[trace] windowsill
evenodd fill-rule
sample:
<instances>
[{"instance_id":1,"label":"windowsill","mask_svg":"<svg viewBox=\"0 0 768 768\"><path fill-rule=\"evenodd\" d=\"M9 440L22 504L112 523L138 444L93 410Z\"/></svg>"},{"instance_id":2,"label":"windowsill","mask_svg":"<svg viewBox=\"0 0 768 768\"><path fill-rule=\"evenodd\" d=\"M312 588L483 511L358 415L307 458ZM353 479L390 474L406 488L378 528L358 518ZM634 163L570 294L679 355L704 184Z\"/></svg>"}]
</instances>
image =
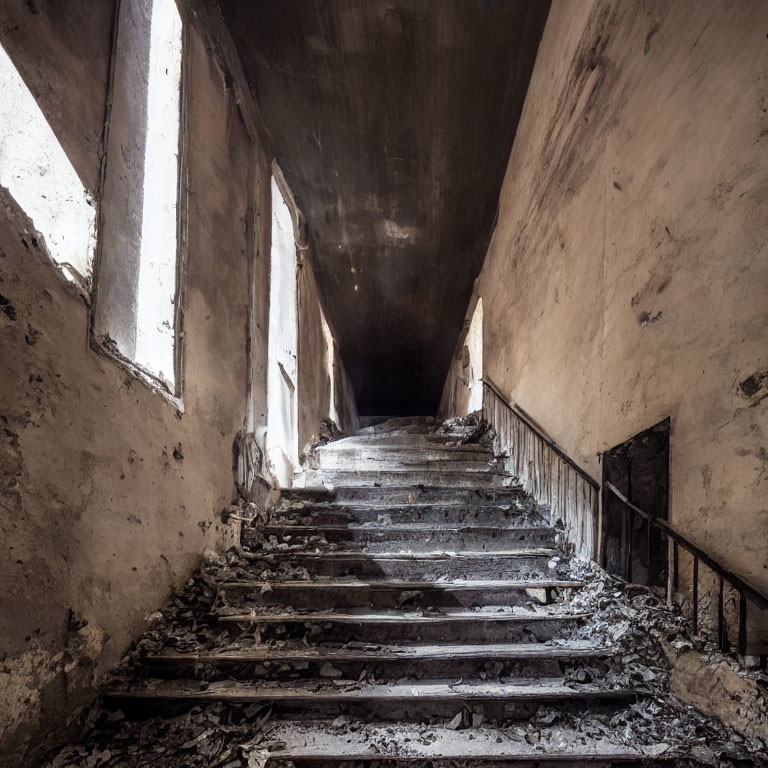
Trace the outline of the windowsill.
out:
<instances>
[{"instance_id":1,"label":"windowsill","mask_svg":"<svg viewBox=\"0 0 768 768\"><path fill-rule=\"evenodd\" d=\"M11 204L8 208L9 221L17 225L24 244L30 252L37 254L42 263L51 269L63 290L71 296L83 302L87 309L87 322L91 322L93 305L87 279L66 269L51 256L43 235L34 228L30 219L9 194ZM153 392L158 395L174 409L179 417L184 413L183 397L174 395L157 379L120 354L108 349L94 338L92 331L89 327L90 346L96 352L108 358Z\"/></svg>"},{"instance_id":2,"label":"windowsill","mask_svg":"<svg viewBox=\"0 0 768 768\"><path fill-rule=\"evenodd\" d=\"M180 418L185 412L184 407L183 396L177 396L171 393L163 383L151 374L144 370L138 365L115 350L113 350L95 338L91 331L91 348L96 352L108 358L128 373L133 378L141 383L153 393L159 396L175 409L176 415Z\"/></svg>"}]
</instances>

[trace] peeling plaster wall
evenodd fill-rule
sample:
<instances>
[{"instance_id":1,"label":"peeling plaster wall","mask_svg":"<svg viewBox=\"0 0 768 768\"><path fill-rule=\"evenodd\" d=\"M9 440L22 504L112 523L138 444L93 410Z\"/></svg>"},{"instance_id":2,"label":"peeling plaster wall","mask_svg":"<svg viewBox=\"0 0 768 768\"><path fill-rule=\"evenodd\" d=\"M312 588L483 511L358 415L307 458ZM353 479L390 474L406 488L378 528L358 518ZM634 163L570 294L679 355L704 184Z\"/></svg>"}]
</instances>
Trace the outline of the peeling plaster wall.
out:
<instances>
[{"instance_id":1,"label":"peeling plaster wall","mask_svg":"<svg viewBox=\"0 0 768 768\"><path fill-rule=\"evenodd\" d=\"M342 362L338 354L334 354L334 367L333 376L334 392L331 393L331 378L327 363L328 348L322 325L323 308L311 262L305 257L298 271L299 337L298 382L298 394L299 448L300 456L306 456L309 448L318 441L324 421L329 418L331 398L333 396L339 420L338 427L345 433L354 432L358 427L357 411L353 391Z\"/></svg>"},{"instance_id":2,"label":"peeling plaster wall","mask_svg":"<svg viewBox=\"0 0 768 768\"><path fill-rule=\"evenodd\" d=\"M89 701L101 675L118 661L132 639L143 629L145 619L198 564L205 547L227 546L233 536L219 520L219 512L232 501L233 481L230 473L233 438L244 425L246 404L248 304L247 211L253 154L233 96L194 32L188 52L191 83L189 113L189 240L185 289L185 411L183 415L112 360L91 349L87 335L89 308L50 262L29 221L7 195L0 202L0 539L3 549L0 578L0 766L13 766L34 761L37 751L67 737L74 712ZM97 88L84 96L104 103L106 77L80 78L63 57L59 63L67 90ZM82 152L95 176L99 164L89 151L90 136L82 135ZM94 69L107 65L102 58L85 58ZM82 57L82 31L76 47L76 59Z\"/></svg>"},{"instance_id":3,"label":"peeling plaster wall","mask_svg":"<svg viewBox=\"0 0 768 768\"><path fill-rule=\"evenodd\" d=\"M768 80L768 5L758 0L730 4L712 0L655 0L646 3L570 0L554 0L500 198L499 219L477 287L484 304L485 373L591 473L600 477L599 454L670 415L672 420L670 517L694 542L768 593Z\"/></svg>"}]
</instances>

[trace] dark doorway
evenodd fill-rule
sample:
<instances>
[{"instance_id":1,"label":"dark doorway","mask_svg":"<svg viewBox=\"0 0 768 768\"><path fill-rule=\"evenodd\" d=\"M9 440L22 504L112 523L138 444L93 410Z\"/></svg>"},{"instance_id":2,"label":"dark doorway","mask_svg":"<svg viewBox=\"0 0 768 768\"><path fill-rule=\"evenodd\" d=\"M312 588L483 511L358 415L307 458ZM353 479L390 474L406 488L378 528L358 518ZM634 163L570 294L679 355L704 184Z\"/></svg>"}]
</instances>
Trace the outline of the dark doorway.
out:
<instances>
[{"instance_id":1,"label":"dark doorway","mask_svg":"<svg viewBox=\"0 0 768 768\"><path fill-rule=\"evenodd\" d=\"M668 520L669 480L669 446L670 420L668 418L603 454L603 483L610 482L636 506L651 515ZM661 532L651 526L638 515L630 515L624 506L613 494L606 491L603 497L604 520L603 543L603 564L608 572L632 582L652 586L661 586L665 583L667 561Z\"/></svg>"}]
</instances>

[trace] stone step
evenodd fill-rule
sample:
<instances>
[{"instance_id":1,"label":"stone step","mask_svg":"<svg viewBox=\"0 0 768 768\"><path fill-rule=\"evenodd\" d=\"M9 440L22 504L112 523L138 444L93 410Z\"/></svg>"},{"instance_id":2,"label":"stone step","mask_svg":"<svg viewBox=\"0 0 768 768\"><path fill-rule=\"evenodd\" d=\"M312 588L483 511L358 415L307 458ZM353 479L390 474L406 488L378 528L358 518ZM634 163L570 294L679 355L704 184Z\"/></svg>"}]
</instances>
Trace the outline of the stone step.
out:
<instances>
[{"instance_id":1,"label":"stone step","mask_svg":"<svg viewBox=\"0 0 768 768\"><path fill-rule=\"evenodd\" d=\"M608 648L597 647L588 641L570 640L554 644L538 643L516 643L472 644L466 643L406 644L374 644L370 643L322 645L288 644L272 645L266 644L253 647L228 650L181 653L170 651L150 655L144 658L144 663L165 665L172 664L181 665L272 662L329 662L333 663L356 662L374 663L396 661L464 660L469 659L496 660L548 660L569 661L578 659L607 657L613 652Z\"/></svg>"},{"instance_id":2,"label":"stone step","mask_svg":"<svg viewBox=\"0 0 768 768\"><path fill-rule=\"evenodd\" d=\"M346 550L318 551L289 550L265 553L257 552L243 553L256 569L265 568L272 569L277 575L291 568L303 568L312 576L338 577L351 576L366 578L381 576L414 580L436 581L440 579L456 579L470 576L476 578L486 577L499 579L514 578L534 578L563 577L567 571L566 563L555 549L524 547L490 552L427 551L423 552L393 551L364 553Z\"/></svg>"},{"instance_id":3,"label":"stone step","mask_svg":"<svg viewBox=\"0 0 768 768\"><path fill-rule=\"evenodd\" d=\"M439 488L498 488L511 478L504 472L490 469L486 466L481 469L472 471L464 468L448 468L438 467L422 469L421 468L377 470L359 470L351 467L347 469L331 470L322 469L308 471L308 477L321 482L324 486L351 488L359 487L381 489L423 485Z\"/></svg>"},{"instance_id":4,"label":"stone step","mask_svg":"<svg viewBox=\"0 0 768 768\"><path fill-rule=\"evenodd\" d=\"M208 682L194 679L176 679L150 678L108 691L105 698L111 703L137 701L255 703L268 702L279 710L281 706L300 707L302 711L338 711L339 706L363 704L384 712L389 705L394 716L408 720L422 715L439 717L444 712L456 712L460 707L480 703L497 703L512 717L535 711L529 707L515 708L520 704L537 706L545 702L569 703L593 707L612 702L633 701L639 694L630 688L612 688L596 683L567 683L558 676L506 681L462 680L448 679L383 682L318 680L289 682L224 680ZM434 708L423 704L447 705ZM409 711L408 704L418 705Z\"/></svg>"},{"instance_id":5,"label":"stone step","mask_svg":"<svg viewBox=\"0 0 768 768\"><path fill-rule=\"evenodd\" d=\"M555 547L557 531L549 526L504 526L458 525L417 523L391 524L375 524L277 525L271 524L252 532L256 535L273 536L280 542L293 547L314 548L324 549L324 544L368 552L383 552L393 550L406 550L414 552L421 552L437 548L448 548L459 551L496 551L516 546ZM247 527L243 531L243 544L248 547L254 539Z\"/></svg>"},{"instance_id":6,"label":"stone step","mask_svg":"<svg viewBox=\"0 0 768 768\"><path fill-rule=\"evenodd\" d=\"M439 611L387 610L360 609L316 611L285 610L280 608L253 610L245 612L230 607L219 611L219 623L234 632L247 631L256 626L262 639L278 638L309 637L316 642L347 642L351 641L378 642L441 642L448 638L458 642L519 642L523 640L545 642L562 633L565 627L588 618L590 614L565 611L559 606L554 605L532 610L519 607L514 609L502 606L472 610L448 608Z\"/></svg>"},{"instance_id":7,"label":"stone step","mask_svg":"<svg viewBox=\"0 0 768 768\"><path fill-rule=\"evenodd\" d=\"M381 506L406 505L410 506L428 503L472 506L477 505L512 504L529 500L528 494L519 486L515 485L502 487L432 486L425 484L408 484L397 486L393 485L385 487L367 486L348 486L336 485L333 489L314 486L282 490L278 509L298 503L313 505L321 503L347 504L352 503L366 503Z\"/></svg>"},{"instance_id":8,"label":"stone step","mask_svg":"<svg viewBox=\"0 0 768 768\"><path fill-rule=\"evenodd\" d=\"M559 597L559 591L581 588L584 582L562 579L458 579L434 581L391 579L347 579L318 578L311 580L255 580L222 582L219 587L225 605L280 605L300 609L318 610L353 607L387 608L474 607L493 605L521 606L527 602L549 604Z\"/></svg>"},{"instance_id":9,"label":"stone step","mask_svg":"<svg viewBox=\"0 0 768 768\"><path fill-rule=\"evenodd\" d=\"M517 768L530 768L556 765L562 768L605 768L641 764L647 768L676 764L679 753L669 745L650 745L646 747L628 747L620 741L557 725L546 727L472 725L472 712L466 714L467 724L459 728L438 724L425 725L405 723L395 726L387 722L357 722L342 718L342 722L331 720L284 720L270 722L258 748L275 760L285 760L300 768L310 764L316 768L335 768L347 764L384 765L391 761L402 768L417 766L470 765L474 768L499 768L513 765Z\"/></svg>"},{"instance_id":10,"label":"stone step","mask_svg":"<svg viewBox=\"0 0 768 768\"><path fill-rule=\"evenodd\" d=\"M342 679L350 681L384 679L408 679L413 680L439 678L448 670L454 678L481 679L552 677L561 673L561 665L585 661L594 662L613 654L610 650L586 642L572 641L551 645L539 643L483 643L383 644L359 643L307 645L298 639L292 643L281 641L242 648L180 653L169 650L144 657L143 662L152 669L155 676L203 676L208 682L215 679L266 680Z\"/></svg>"},{"instance_id":11,"label":"stone step","mask_svg":"<svg viewBox=\"0 0 768 768\"><path fill-rule=\"evenodd\" d=\"M390 442L351 437L329 443L316 449L315 455L322 462L329 458L344 457L377 460L384 458L388 460L408 462L412 460L421 461L425 459L467 460L468 461L489 460L494 457L491 447L487 445L475 444L462 444L454 442L437 442L426 440L419 442L412 441Z\"/></svg>"},{"instance_id":12,"label":"stone step","mask_svg":"<svg viewBox=\"0 0 768 768\"><path fill-rule=\"evenodd\" d=\"M473 525L502 528L516 526L549 525L547 518L530 502L507 500L471 505L458 503L454 504L440 502L396 505L385 504L344 503L312 505L285 505L272 513L271 522L276 525L374 524L389 525L417 524L426 525Z\"/></svg>"},{"instance_id":13,"label":"stone step","mask_svg":"<svg viewBox=\"0 0 768 768\"><path fill-rule=\"evenodd\" d=\"M321 472L390 473L406 472L411 473L462 472L471 476L491 472L502 472L503 468L489 456L482 456L471 461L465 457L414 455L407 458L388 454L373 458L355 451L335 454L324 454L317 457L313 468Z\"/></svg>"}]
</instances>

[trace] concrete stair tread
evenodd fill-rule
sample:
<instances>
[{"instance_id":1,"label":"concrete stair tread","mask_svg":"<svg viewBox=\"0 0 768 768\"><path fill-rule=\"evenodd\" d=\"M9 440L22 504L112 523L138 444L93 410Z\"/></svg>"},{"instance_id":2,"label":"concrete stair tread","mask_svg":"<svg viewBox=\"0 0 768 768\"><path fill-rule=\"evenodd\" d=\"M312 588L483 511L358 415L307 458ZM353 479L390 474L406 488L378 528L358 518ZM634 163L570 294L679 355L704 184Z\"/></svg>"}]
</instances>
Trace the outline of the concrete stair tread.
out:
<instances>
[{"instance_id":1,"label":"concrete stair tread","mask_svg":"<svg viewBox=\"0 0 768 768\"><path fill-rule=\"evenodd\" d=\"M389 466L378 466L379 462L368 459L354 459L350 458L343 458L342 466L332 466L321 463L315 471L322 473L327 472L336 476L353 475L368 475L380 473L397 476L418 473L477 475L498 475L509 477L508 473L484 461L468 462L462 460L454 461L449 461L437 459L411 462L400 460L393 462L386 462Z\"/></svg>"},{"instance_id":2,"label":"concrete stair tread","mask_svg":"<svg viewBox=\"0 0 768 768\"><path fill-rule=\"evenodd\" d=\"M351 532L386 534L411 533L452 533L459 534L469 532L510 533L525 533L531 531L557 531L544 521L539 525L527 525L523 526L437 523L390 523L378 521L342 524L334 523L317 523L312 525L296 524L287 521L267 524L262 530L266 534L281 534L310 535L328 532L336 533Z\"/></svg>"},{"instance_id":3,"label":"concrete stair tread","mask_svg":"<svg viewBox=\"0 0 768 768\"><path fill-rule=\"evenodd\" d=\"M674 758L678 753L671 747L629 747L617 740L585 736L583 732L560 726L533 729L522 725L500 727L482 726L458 730L443 725L399 724L357 721L351 724L355 727L335 726L332 720L277 720L270 724L259 746L276 759L313 761L330 760L349 762L383 759L396 761L435 760L457 760L526 762L583 765L582 761L609 763L614 760L644 762L653 757Z\"/></svg>"},{"instance_id":4,"label":"concrete stair tread","mask_svg":"<svg viewBox=\"0 0 768 768\"><path fill-rule=\"evenodd\" d=\"M149 678L143 681L112 690L106 694L109 699L144 699L249 702L269 701L302 703L372 701L511 701L558 701L592 699L634 699L639 693L629 688L611 688L592 683L566 684L562 678L516 679L510 682L473 680L464 681L446 680L413 680L406 683L393 683L315 680L304 682L247 681L225 680L208 683L192 679L178 679L170 680Z\"/></svg>"},{"instance_id":5,"label":"concrete stair tread","mask_svg":"<svg viewBox=\"0 0 768 768\"><path fill-rule=\"evenodd\" d=\"M148 664L191 663L213 664L217 663L300 662L306 661L327 662L360 662L450 660L482 659L497 660L570 660L611 656L613 652L610 648L600 647L585 641L568 641L557 644L535 643L453 643L377 644L368 643L311 645L307 646L302 643L286 644L279 646L265 644L254 648L182 653L169 651L152 654L143 659Z\"/></svg>"},{"instance_id":6,"label":"concrete stair tread","mask_svg":"<svg viewBox=\"0 0 768 768\"><path fill-rule=\"evenodd\" d=\"M311 579L299 580L286 579L225 581L220 583L220 589L251 589L255 591L268 590L272 587L283 589L327 589L358 590L367 589L371 590L392 589L413 591L440 590L450 591L463 590L579 589L584 585L583 581L536 579L528 580L506 579L452 579L440 581L424 581L385 579L362 580L340 577L315 577Z\"/></svg>"},{"instance_id":7,"label":"concrete stair tread","mask_svg":"<svg viewBox=\"0 0 768 768\"><path fill-rule=\"evenodd\" d=\"M434 501L429 500L395 503L379 502L381 501L368 502L361 500L339 500L332 503L306 504L305 502L285 503L273 511L273 520L287 514L317 515L330 512L335 512L341 514L359 512L374 512L379 511L383 516L394 512L405 512L423 510L444 510L448 512L459 512L467 510L523 514L526 510L518 506L513 499L503 497L495 500L483 500L483 503L477 503Z\"/></svg>"},{"instance_id":8,"label":"concrete stair tread","mask_svg":"<svg viewBox=\"0 0 768 768\"><path fill-rule=\"evenodd\" d=\"M293 559L302 560L317 560L390 562L407 561L415 562L466 561L484 561L490 559L510 559L535 557L548 558L559 556L559 552L552 548L534 547L492 551L466 551L462 552L448 551L433 551L419 552L403 551L367 553L353 550L326 550L310 551L299 549L278 550L261 553L256 551L242 553L247 559L263 561Z\"/></svg>"},{"instance_id":9,"label":"concrete stair tread","mask_svg":"<svg viewBox=\"0 0 768 768\"><path fill-rule=\"evenodd\" d=\"M351 468L310 470L315 477L322 478L323 484L332 488L345 488L374 487L379 490L384 489L400 488L404 485L413 485L420 484L437 489L453 489L457 488L470 489L476 488L485 489L501 487L502 482L512 477L505 471L486 467L479 469L434 466L397 469L357 469Z\"/></svg>"},{"instance_id":10,"label":"concrete stair tread","mask_svg":"<svg viewBox=\"0 0 768 768\"><path fill-rule=\"evenodd\" d=\"M511 610L507 608L496 610L481 609L477 610L459 609L427 610L429 611L351 609L347 611L330 610L322 611L300 610L253 610L247 613L241 611L228 613L223 610L219 613L219 622L232 623L248 622L259 623L308 623L312 622L325 623L329 622L355 624L433 624L475 622L513 622L522 623L537 622L576 621L588 618L591 614L587 612L571 612L564 610L559 606L549 606L537 611L526 609Z\"/></svg>"},{"instance_id":11,"label":"concrete stair tread","mask_svg":"<svg viewBox=\"0 0 768 768\"><path fill-rule=\"evenodd\" d=\"M411 496L417 496L430 490L438 490L447 494L453 492L458 495L463 494L475 493L478 497L487 500L489 496L500 498L507 496L522 496L525 492L518 484L496 487L459 485L455 486L445 485L431 485L427 483L410 483L398 485L389 485L385 488L374 486L362 490L359 486L346 486L342 484L337 484L332 487L312 485L304 487L296 487L282 490L283 498L290 499L295 497L301 500L305 498L344 503L344 500L337 499L338 494L346 491L357 492L364 490L379 493L383 491L391 492L400 491ZM378 505L392 505L392 502L378 501ZM463 503L457 499L456 504Z\"/></svg>"}]
</instances>

